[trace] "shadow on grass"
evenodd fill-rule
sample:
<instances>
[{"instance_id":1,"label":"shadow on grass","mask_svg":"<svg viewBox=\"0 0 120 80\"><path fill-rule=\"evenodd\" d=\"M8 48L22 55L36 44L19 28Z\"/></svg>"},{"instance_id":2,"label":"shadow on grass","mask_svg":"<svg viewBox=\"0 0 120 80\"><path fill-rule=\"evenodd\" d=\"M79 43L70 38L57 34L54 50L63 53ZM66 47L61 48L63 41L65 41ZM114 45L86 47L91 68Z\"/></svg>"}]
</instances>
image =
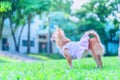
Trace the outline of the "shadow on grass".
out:
<instances>
[{"instance_id":1,"label":"shadow on grass","mask_svg":"<svg viewBox=\"0 0 120 80\"><path fill-rule=\"evenodd\" d=\"M39 58L41 60L52 60L56 59L54 60L60 59L64 59L64 57L62 55L58 54L54 54L52 53L48 55L47 53L42 53L36 54L32 53L28 55L32 57Z\"/></svg>"},{"instance_id":2,"label":"shadow on grass","mask_svg":"<svg viewBox=\"0 0 120 80\"><path fill-rule=\"evenodd\" d=\"M8 61L0 59L0 63L3 63L8 62Z\"/></svg>"},{"instance_id":3,"label":"shadow on grass","mask_svg":"<svg viewBox=\"0 0 120 80\"><path fill-rule=\"evenodd\" d=\"M4 63L15 62L15 61L7 57L0 57L0 63Z\"/></svg>"}]
</instances>

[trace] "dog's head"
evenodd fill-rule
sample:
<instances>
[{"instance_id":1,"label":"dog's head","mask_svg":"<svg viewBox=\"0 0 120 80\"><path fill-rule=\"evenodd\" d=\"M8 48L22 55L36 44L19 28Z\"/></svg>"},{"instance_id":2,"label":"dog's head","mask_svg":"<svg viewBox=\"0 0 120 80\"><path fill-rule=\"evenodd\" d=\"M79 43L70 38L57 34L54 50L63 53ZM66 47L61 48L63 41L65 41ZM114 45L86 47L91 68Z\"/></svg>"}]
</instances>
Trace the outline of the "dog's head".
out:
<instances>
[{"instance_id":1,"label":"dog's head","mask_svg":"<svg viewBox=\"0 0 120 80\"><path fill-rule=\"evenodd\" d=\"M62 31L63 30L58 27L57 26L54 32L51 37L51 40L54 42L59 43L62 38L65 37L64 32Z\"/></svg>"}]
</instances>

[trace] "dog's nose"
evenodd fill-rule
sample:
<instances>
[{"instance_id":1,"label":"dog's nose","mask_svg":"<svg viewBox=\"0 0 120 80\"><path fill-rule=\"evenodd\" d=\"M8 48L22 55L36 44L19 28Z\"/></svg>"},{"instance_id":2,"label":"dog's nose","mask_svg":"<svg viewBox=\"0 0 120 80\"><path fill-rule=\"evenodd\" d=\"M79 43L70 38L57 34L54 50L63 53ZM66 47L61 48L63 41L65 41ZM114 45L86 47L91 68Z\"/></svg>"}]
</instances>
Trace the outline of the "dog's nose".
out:
<instances>
[{"instance_id":1,"label":"dog's nose","mask_svg":"<svg viewBox=\"0 0 120 80\"><path fill-rule=\"evenodd\" d=\"M52 42L56 42L52 37L51 40Z\"/></svg>"},{"instance_id":2,"label":"dog's nose","mask_svg":"<svg viewBox=\"0 0 120 80\"><path fill-rule=\"evenodd\" d=\"M54 39L53 42L56 42Z\"/></svg>"}]
</instances>

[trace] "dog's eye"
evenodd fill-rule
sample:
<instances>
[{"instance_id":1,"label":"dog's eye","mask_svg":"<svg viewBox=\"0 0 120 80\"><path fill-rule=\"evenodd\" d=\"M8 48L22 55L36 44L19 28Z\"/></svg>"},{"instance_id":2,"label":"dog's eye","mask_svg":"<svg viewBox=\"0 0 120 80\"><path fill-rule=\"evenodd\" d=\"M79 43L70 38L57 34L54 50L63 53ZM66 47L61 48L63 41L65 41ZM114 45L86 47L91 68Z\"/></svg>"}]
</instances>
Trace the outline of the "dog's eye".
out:
<instances>
[{"instance_id":1,"label":"dog's eye","mask_svg":"<svg viewBox=\"0 0 120 80\"><path fill-rule=\"evenodd\" d=\"M52 40L52 42L57 42L54 40Z\"/></svg>"},{"instance_id":2,"label":"dog's eye","mask_svg":"<svg viewBox=\"0 0 120 80\"><path fill-rule=\"evenodd\" d=\"M52 43L53 42L57 42L53 39L55 38L51 38Z\"/></svg>"}]
</instances>

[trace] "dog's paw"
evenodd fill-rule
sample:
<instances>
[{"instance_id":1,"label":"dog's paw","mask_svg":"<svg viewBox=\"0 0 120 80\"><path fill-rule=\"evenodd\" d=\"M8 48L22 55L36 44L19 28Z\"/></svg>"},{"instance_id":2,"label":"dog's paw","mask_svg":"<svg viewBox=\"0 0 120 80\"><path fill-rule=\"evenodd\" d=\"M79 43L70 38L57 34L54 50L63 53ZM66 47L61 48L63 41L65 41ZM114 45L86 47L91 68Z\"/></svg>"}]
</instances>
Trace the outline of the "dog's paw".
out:
<instances>
[{"instance_id":1,"label":"dog's paw","mask_svg":"<svg viewBox=\"0 0 120 80\"><path fill-rule=\"evenodd\" d=\"M99 66L95 67L101 69L102 67L102 65L97 65Z\"/></svg>"},{"instance_id":2,"label":"dog's paw","mask_svg":"<svg viewBox=\"0 0 120 80\"><path fill-rule=\"evenodd\" d=\"M74 67L71 65L70 68L71 69Z\"/></svg>"}]
</instances>

